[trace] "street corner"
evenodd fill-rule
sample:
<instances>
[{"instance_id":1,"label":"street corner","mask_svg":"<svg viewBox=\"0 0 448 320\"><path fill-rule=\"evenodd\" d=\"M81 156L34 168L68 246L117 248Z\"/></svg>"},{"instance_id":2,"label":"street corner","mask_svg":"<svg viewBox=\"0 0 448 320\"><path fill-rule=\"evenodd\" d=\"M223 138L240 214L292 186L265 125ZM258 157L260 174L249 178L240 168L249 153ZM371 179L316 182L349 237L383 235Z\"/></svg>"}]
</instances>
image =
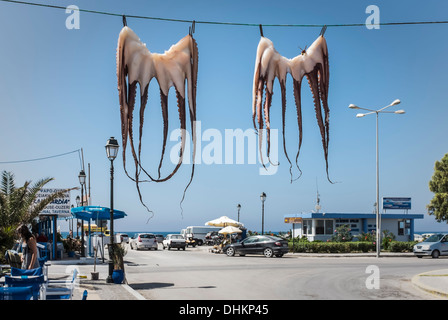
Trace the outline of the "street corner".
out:
<instances>
[{"instance_id":1,"label":"street corner","mask_svg":"<svg viewBox=\"0 0 448 320\"><path fill-rule=\"evenodd\" d=\"M416 287L432 295L441 299L448 299L448 269L442 269L438 270L435 270L418 274L412 277L412 284Z\"/></svg>"}]
</instances>

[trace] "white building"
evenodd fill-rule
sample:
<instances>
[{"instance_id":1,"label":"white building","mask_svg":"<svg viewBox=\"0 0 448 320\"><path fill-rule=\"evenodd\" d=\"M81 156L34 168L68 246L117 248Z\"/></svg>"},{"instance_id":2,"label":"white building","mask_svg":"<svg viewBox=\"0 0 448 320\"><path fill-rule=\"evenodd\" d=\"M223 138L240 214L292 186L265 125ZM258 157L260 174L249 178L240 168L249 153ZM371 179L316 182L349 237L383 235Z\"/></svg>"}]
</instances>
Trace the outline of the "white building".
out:
<instances>
[{"instance_id":1,"label":"white building","mask_svg":"<svg viewBox=\"0 0 448 320\"><path fill-rule=\"evenodd\" d=\"M286 215L285 220L296 218L302 218L302 223L295 223L292 225L293 237L302 236L307 236L309 241L318 240L326 241L332 237L336 228L343 225L347 225L351 230L351 234L355 236L361 233L367 233L376 230L376 214L372 213L302 213L304 214ZM395 240L400 241L410 241L414 240L414 219L423 219L424 214L396 214L384 213L380 215L380 227L382 231L387 230L395 235Z\"/></svg>"}]
</instances>

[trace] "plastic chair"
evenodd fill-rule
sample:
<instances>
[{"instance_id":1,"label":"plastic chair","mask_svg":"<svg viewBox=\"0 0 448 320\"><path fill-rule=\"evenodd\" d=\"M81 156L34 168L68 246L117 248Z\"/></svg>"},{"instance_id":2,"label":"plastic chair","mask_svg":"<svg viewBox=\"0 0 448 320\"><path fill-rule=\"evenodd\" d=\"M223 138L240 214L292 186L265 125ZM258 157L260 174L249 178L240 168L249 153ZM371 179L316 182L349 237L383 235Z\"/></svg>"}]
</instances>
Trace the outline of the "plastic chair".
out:
<instances>
[{"instance_id":1,"label":"plastic chair","mask_svg":"<svg viewBox=\"0 0 448 320\"><path fill-rule=\"evenodd\" d=\"M47 243L45 242L38 242L37 245L37 247L39 251L39 256L38 260L40 264L41 267L43 267L46 261L47 263L48 259L48 254Z\"/></svg>"},{"instance_id":2,"label":"plastic chair","mask_svg":"<svg viewBox=\"0 0 448 320\"><path fill-rule=\"evenodd\" d=\"M30 300L33 296L33 287L31 286L26 286L24 287L0 287L0 300Z\"/></svg>"},{"instance_id":3,"label":"plastic chair","mask_svg":"<svg viewBox=\"0 0 448 320\"><path fill-rule=\"evenodd\" d=\"M56 300L67 299L71 300L73 296L74 287L78 272L78 270L74 268L71 281L59 280L48 280L46 288L46 300ZM65 287L59 286L51 286L55 284L65 284Z\"/></svg>"},{"instance_id":4,"label":"plastic chair","mask_svg":"<svg viewBox=\"0 0 448 320\"><path fill-rule=\"evenodd\" d=\"M11 267L11 276L38 276L43 274L43 270L42 267L37 268L33 269L29 269L25 270L26 269L20 269L13 267Z\"/></svg>"},{"instance_id":5,"label":"plastic chair","mask_svg":"<svg viewBox=\"0 0 448 320\"><path fill-rule=\"evenodd\" d=\"M40 298L45 300L45 279L43 273L42 275L30 276L22 275L24 276L11 276L5 275L5 284L9 287L24 287L31 286L33 293L33 299L36 300Z\"/></svg>"}]
</instances>

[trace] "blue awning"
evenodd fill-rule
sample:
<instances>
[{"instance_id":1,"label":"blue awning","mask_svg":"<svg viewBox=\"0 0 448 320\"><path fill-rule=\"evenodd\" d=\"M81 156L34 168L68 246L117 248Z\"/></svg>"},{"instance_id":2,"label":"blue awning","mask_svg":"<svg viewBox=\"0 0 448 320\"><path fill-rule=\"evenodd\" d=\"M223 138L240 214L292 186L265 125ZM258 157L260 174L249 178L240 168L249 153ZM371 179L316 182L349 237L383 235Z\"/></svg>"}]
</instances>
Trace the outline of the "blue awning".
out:
<instances>
[{"instance_id":1,"label":"blue awning","mask_svg":"<svg viewBox=\"0 0 448 320\"><path fill-rule=\"evenodd\" d=\"M71 212L74 218L83 220L87 221L92 220L110 220L110 208L97 206L83 206L79 207L73 208L72 207ZM127 215L122 211L114 209L113 220L124 218Z\"/></svg>"}]
</instances>

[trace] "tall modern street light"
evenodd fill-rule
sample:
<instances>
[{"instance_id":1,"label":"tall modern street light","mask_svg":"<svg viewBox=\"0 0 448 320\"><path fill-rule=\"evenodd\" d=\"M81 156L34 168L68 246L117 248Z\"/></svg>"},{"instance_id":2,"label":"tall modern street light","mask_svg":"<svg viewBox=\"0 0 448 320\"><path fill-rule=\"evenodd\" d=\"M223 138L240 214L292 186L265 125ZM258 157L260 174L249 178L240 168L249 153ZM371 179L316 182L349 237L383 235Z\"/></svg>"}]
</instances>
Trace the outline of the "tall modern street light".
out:
<instances>
[{"instance_id":1,"label":"tall modern street light","mask_svg":"<svg viewBox=\"0 0 448 320\"><path fill-rule=\"evenodd\" d=\"M85 170L81 170L78 176L80 184L81 184L81 206L84 206L84 196L83 194L84 186L86 182L86 175L84 171ZM82 220L81 221L81 257L85 257L84 242L84 224Z\"/></svg>"},{"instance_id":2,"label":"tall modern street light","mask_svg":"<svg viewBox=\"0 0 448 320\"><path fill-rule=\"evenodd\" d=\"M263 192L260 196L260 197L262 204L262 236L264 233L264 203L266 199L266 194Z\"/></svg>"},{"instance_id":3,"label":"tall modern street light","mask_svg":"<svg viewBox=\"0 0 448 320\"><path fill-rule=\"evenodd\" d=\"M405 112L404 110L390 111L384 111L388 108L400 104L400 100L396 99L390 104L378 110L375 110L364 108L359 107L351 103L349 106L350 109L357 109L369 111L366 113L358 113L355 117L360 118L372 114L376 114L376 257L379 258L380 256L380 233L381 231L379 215L379 206L380 208L379 199L379 152L378 125L379 113L385 113L404 114Z\"/></svg>"},{"instance_id":4,"label":"tall modern street light","mask_svg":"<svg viewBox=\"0 0 448 320\"><path fill-rule=\"evenodd\" d=\"M114 242L114 221L113 216L114 212L113 195L113 188L114 170L113 163L118 153L119 146L117 140L112 137L108 141L105 147L107 156L110 161L110 235L109 254L110 258L109 259L109 274L107 280L106 278L107 283L113 283L112 275L114 266L113 267L113 262L111 258L113 252Z\"/></svg>"},{"instance_id":5,"label":"tall modern street light","mask_svg":"<svg viewBox=\"0 0 448 320\"><path fill-rule=\"evenodd\" d=\"M237 205L238 213L238 223L240 220L240 213L241 205L239 204Z\"/></svg>"}]
</instances>

